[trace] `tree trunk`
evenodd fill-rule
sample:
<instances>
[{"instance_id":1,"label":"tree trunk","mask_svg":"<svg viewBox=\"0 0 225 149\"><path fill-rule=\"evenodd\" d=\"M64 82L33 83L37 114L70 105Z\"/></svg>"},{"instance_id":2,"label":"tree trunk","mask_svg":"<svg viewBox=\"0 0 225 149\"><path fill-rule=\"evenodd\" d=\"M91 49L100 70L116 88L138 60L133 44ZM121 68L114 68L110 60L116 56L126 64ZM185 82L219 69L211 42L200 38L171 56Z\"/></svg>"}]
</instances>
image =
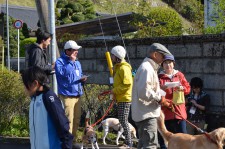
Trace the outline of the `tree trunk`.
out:
<instances>
[{"instance_id":1,"label":"tree trunk","mask_svg":"<svg viewBox=\"0 0 225 149\"><path fill-rule=\"evenodd\" d=\"M38 13L39 19L41 26L42 29L48 32L50 32L48 17L49 16L48 9L48 1L46 0L35 0L36 4L37 11Z\"/></svg>"}]
</instances>

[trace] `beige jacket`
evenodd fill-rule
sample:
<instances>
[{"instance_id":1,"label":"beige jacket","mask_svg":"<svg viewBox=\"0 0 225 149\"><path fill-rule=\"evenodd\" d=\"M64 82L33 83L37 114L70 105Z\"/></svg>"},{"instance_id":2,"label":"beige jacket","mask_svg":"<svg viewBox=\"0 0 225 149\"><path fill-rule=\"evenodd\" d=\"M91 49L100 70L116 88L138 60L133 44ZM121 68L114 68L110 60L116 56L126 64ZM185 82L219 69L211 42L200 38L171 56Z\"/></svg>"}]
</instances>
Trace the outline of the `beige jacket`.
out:
<instances>
[{"instance_id":1,"label":"beige jacket","mask_svg":"<svg viewBox=\"0 0 225 149\"><path fill-rule=\"evenodd\" d=\"M159 81L158 77L157 72L159 68L159 65L149 58L145 58L144 60L138 69L134 79L134 82L132 92L132 103L131 107L132 113L132 118L135 122L139 122L146 119L154 117L158 117L160 114L161 106L157 103L161 100L160 89Z\"/></svg>"}]
</instances>

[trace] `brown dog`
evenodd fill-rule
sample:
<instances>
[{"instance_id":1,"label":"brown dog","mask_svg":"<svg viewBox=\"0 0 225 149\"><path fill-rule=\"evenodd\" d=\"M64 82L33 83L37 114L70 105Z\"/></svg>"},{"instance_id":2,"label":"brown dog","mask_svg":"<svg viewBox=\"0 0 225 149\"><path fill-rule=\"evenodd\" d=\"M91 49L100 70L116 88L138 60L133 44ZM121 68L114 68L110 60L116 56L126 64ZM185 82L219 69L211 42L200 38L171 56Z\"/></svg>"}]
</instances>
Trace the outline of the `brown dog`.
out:
<instances>
[{"instance_id":1,"label":"brown dog","mask_svg":"<svg viewBox=\"0 0 225 149\"><path fill-rule=\"evenodd\" d=\"M223 147L225 144L225 128L219 128L209 133L206 134L208 135L203 134L199 135L191 135L187 134L179 133L174 134L168 131L165 126L164 121L164 115L161 111L161 114L159 118L157 120L158 126L158 130L163 137L166 145L168 142L168 149L223 149Z\"/></svg>"},{"instance_id":2,"label":"brown dog","mask_svg":"<svg viewBox=\"0 0 225 149\"><path fill-rule=\"evenodd\" d=\"M93 127L88 124L89 119L86 119L85 126L84 135L83 133L82 142L81 149L83 149L83 146L85 143L86 149L88 148L88 144L91 144L92 148L93 149L95 149L96 146L96 149L100 149L99 148L97 141L97 136L93 128Z\"/></svg>"}]
</instances>

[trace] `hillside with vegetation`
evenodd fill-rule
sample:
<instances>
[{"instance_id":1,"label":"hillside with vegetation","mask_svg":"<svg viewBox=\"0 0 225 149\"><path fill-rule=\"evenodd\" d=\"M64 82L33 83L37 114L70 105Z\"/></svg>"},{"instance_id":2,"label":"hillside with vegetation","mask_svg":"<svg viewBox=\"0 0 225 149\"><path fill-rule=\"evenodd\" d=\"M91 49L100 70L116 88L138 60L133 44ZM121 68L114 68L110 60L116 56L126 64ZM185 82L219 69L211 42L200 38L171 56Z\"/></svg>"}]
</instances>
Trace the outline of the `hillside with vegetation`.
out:
<instances>
[{"instance_id":1,"label":"hillside with vegetation","mask_svg":"<svg viewBox=\"0 0 225 149\"><path fill-rule=\"evenodd\" d=\"M23 6L30 7L35 7L35 0L8 0L9 5ZM5 4L6 2L6 0L0 0L0 4Z\"/></svg>"},{"instance_id":2,"label":"hillside with vegetation","mask_svg":"<svg viewBox=\"0 0 225 149\"><path fill-rule=\"evenodd\" d=\"M175 10L180 16L180 17L182 21L182 26L185 33L190 34L197 34L202 33L204 20L203 11L203 5L201 0L145 0L145 2L148 2L151 6L152 7L168 7ZM97 12L112 14L116 13L117 14L128 12L138 12L141 4L142 4L143 0L92 0L92 1L94 5L94 10ZM31 7L35 7L35 0L25 0L21 1L15 0L9 0L9 4L12 5L24 6ZM69 21L71 20L75 20L79 21L81 19L85 17L81 16L78 16L80 17L72 17L75 19L67 19L63 18L64 21L70 23L75 21ZM82 1L80 0L57 0L57 2L64 1L70 1L73 3L77 3L77 1ZM5 4L6 0L0 0L0 4ZM88 17L91 18L95 18L93 17Z\"/></svg>"}]
</instances>

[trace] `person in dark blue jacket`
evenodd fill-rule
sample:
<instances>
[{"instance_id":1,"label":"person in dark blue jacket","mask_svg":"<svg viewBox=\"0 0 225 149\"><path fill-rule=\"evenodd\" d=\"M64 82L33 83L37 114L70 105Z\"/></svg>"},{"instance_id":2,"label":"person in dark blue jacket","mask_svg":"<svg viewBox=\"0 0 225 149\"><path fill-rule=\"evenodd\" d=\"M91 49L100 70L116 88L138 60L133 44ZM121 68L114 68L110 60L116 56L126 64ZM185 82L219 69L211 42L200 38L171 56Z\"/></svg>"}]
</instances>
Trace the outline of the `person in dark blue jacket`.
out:
<instances>
[{"instance_id":1,"label":"person in dark blue jacket","mask_svg":"<svg viewBox=\"0 0 225 149\"><path fill-rule=\"evenodd\" d=\"M49 89L48 82L48 78L44 70L39 67L35 66L27 69L22 72L22 79L25 86L27 92L31 98L29 114L29 118L30 138L31 149L72 149L73 135L69 131L69 122L65 114L61 101L54 92Z\"/></svg>"},{"instance_id":2,"label":"person in dark blue jacket","mask_svg":"<svg viewBox=\"0 0 225 149\"><path fill-rule=\"evenodd\" d=\"M78 49L82 48L74 41L70 40L65 43L64 47L64 51L61 55L56 61L55 66L55 72L57 80L58 88L58 94L64 105L66 114L70 122L70 132L75 136L74 143L76 140L76 132L78 128L80 122L81 110L81 102L79 98L83 93L82 86L82 82L86 81L87 79L88 78L82 75L82 70L80 62L77 60L78 50Z\"/></svg>"}]
</instances>

